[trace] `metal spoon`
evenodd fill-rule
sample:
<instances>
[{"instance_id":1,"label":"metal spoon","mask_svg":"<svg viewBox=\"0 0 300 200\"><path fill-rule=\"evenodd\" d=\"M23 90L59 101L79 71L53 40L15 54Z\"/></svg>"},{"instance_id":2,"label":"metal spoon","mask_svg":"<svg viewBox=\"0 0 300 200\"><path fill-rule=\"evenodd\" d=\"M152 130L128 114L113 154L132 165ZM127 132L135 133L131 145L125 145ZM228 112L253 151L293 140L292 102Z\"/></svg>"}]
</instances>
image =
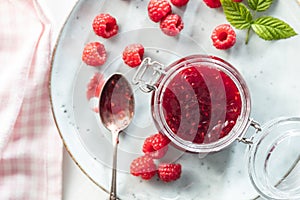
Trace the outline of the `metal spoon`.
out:
<instances>
[{"instance_id":1,"label":"metal spoon","mask_svg":"<svg viewBox=\"0 0 300 200\"><path fill-rule=\"evenodd\" d=\"M126 78L120 74L113 74L106 82L100 95L99 108L100 117L103 124L107 129L111 131L112 137L113 152L112 175L110 196L110 200L117 200L116 187L116 180L117 158L117 148L119 141L119 133L126 128L130 123L133 117L134 111L134 99L132 90L130 85Z\"/></svg>"}]
</instances>

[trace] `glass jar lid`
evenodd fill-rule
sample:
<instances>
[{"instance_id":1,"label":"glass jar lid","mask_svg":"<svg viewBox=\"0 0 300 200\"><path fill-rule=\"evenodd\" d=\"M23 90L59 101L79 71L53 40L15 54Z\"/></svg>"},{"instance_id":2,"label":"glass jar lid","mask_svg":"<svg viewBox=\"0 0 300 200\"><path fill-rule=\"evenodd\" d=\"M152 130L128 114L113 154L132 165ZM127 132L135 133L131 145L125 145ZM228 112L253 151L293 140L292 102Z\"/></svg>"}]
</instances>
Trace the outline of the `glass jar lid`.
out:
<instances>
[{"instance_id":1,"label":"glass jar lid","mask_svg":"<svg viewBox=\"0 0 300 200\"><path fill-rule=\"evenodd\" d=\"M282 200L300 200L300 123L300 118L280 118L267 123L261 127L262 131L257 133L253 138L253 143L249 149L249 161L248 165L250 178L254 186L261 196L267 199Z\"/></svg>"}]
</instances>

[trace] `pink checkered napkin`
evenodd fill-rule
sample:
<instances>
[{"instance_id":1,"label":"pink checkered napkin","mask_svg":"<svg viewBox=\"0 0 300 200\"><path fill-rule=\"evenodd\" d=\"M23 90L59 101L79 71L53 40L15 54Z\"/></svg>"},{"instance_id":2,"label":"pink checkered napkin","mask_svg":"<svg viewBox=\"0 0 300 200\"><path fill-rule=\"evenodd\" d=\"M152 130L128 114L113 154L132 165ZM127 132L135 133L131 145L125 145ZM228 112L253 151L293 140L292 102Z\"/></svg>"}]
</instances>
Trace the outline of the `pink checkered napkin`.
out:
<instances>
[{"instance_id":1,"label":"pink checkered napkin","mask_svg":"<svg viewBox=\"0 0 300 200\"><path fill-rule=\"evenodd\" d=\"M53 120L50 109L48 89L48 85L50 49L50 38L51 34L49 22L42 12L39 5L36 0L0 0L0 116L0 200L57 200L61 199L62 165L62 145Z\"/></svg>"}]
</instances>

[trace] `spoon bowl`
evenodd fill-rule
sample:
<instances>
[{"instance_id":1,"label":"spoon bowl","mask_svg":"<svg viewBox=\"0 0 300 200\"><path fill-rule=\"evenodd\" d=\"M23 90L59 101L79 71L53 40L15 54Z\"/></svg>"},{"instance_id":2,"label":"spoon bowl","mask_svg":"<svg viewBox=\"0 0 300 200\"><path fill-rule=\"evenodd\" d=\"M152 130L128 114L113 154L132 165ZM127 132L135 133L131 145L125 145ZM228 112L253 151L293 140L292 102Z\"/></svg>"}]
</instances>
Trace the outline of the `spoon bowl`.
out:
<instances>
[{"instance_id":1,"label":"spoon bowl","mask_svg":"<svg viewBox=\"0 0 300 200\"><path fill-rule=\"evenodd\" d=\"M110 200L114 200L117 199L116 184L117 155L117 148L119 141L119 135L122 130L126 129L130 123L133 117L134 111L134 98L132 89L129 83L123 75L117 73L112 75L106 82L103 87L102 91L100 95L99 106L99 112L101 120L104 126L110 131L112 135L113 155L112 172L112 176L110 196Z\"/></svg>"}]
</instances>

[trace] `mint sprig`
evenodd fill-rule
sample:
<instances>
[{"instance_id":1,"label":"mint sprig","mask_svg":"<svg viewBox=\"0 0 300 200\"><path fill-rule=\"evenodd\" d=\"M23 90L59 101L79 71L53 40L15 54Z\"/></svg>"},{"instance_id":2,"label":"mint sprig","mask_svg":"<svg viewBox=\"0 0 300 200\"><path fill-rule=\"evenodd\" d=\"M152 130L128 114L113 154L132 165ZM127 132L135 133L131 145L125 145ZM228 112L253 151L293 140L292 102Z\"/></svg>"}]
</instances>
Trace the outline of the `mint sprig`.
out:
<instances>
[{"instance_id":1,"label":"mint sprig","mask_svg":"<svg viewBox=\"0 0 300 200\"><path fill-rule=\"evenodd\" d=\"M247 29L246 44L248 43L250 31L252 30L261 38L265 40L274 40L285 39L297 35L293 28L285 22L277 18L269 16L264 16L256 18L254 17L257 12L262 12L267 10L272 4L274 0L248 0L248 7L242 3L234 2L231 0L220 0L227 20L231 25L237 29Z\"/></svg>"}]
</instances>

